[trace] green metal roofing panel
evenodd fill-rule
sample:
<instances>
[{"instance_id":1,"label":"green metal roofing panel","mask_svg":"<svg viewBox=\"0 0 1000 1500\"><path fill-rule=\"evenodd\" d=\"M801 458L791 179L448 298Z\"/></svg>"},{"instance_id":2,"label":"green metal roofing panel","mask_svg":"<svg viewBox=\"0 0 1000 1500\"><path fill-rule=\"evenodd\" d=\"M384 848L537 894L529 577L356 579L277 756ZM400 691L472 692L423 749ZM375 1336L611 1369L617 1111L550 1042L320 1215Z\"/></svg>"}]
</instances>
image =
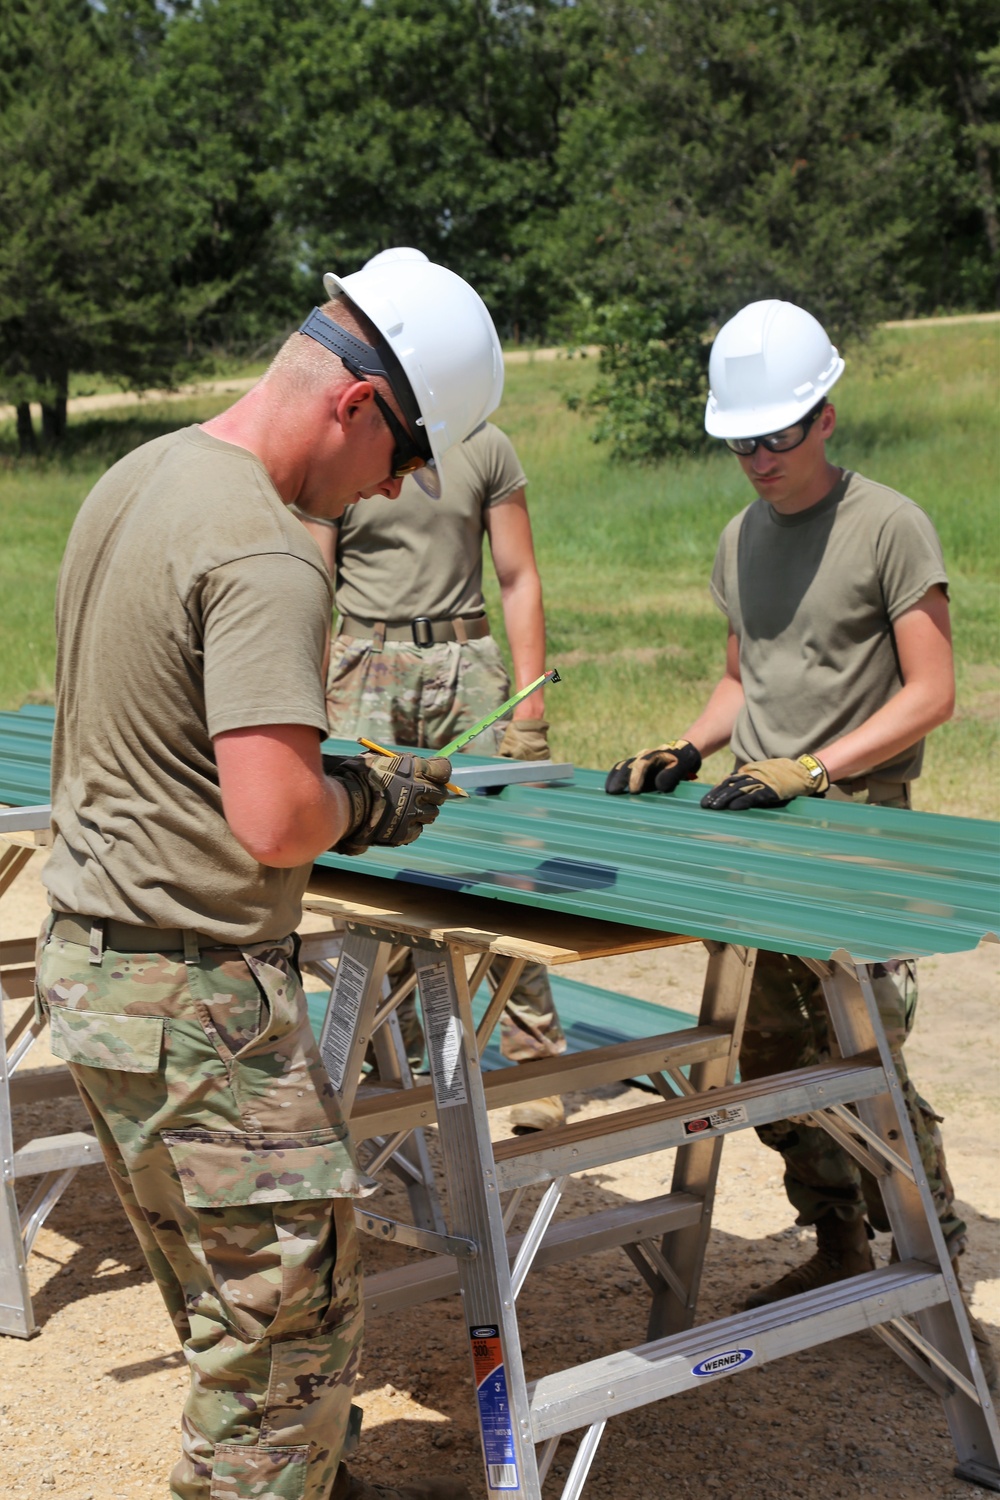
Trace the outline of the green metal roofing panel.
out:
<instances>
[{"instance_id":1,"label":"green metal roofing panel","mask_svg":"<svg viewBox=\"0 0 1000 1500\"><path fill-rule=\"evenodd\" d=\"M317 864L562 912L825 959L841 949L864 962L968 950L1000 929L1000 829L996 823L803 798L777 811L709 812L698 805L703 789L688 782L671 796L606 797L601 773L578 770L572 784L508 787L498 795L449 800L436 823L413 845L397 850L372 850L356 860L327 853ZM34 708L0 716L0 800L17 805L47 801L51 710ZM325 749L354 754L355 744L329 740Z\"/></svg>"}]
</instances>

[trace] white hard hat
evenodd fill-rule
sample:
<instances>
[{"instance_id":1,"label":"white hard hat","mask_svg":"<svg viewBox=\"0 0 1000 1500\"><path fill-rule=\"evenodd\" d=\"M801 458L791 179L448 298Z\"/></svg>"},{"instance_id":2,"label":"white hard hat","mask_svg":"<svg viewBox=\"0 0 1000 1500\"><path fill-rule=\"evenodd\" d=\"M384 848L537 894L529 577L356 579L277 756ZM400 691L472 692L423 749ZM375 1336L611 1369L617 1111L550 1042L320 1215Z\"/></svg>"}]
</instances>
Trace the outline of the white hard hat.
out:
<instances>
[{"instance_id":1,"label":"white hard hat","mask_svg":"<svg viewBox=\"0 0 1000 1500\"><path fill-rule=\"evenodd\" d=\"M763 436L794 425L828 393L844 370L845 364L818 321L805 310L785 301L770 299L748 304L722 327L713 344L709 365L710 390L706 407L705 428L710 435L724 439Z\"/></svg>"},{"instance_id":2,"label":"white hard hat","mask_svg":"<svg viewBox=\"0 0 1000 1500\"><path fill-rule=\"evenodd\" d=\"M429 260L394 257L345 276L326 273L323 281L329 296L345 295L368 317L382 336L377 350L401 367L408 392L387 373L409 423L423 428L429 443L431 462L413 475L424 491L436 499L441 493L441 459L449 448L462 441L498 407L503 392L504 370L501 346L489 312L475 290L457 274ZM417 410L406 411L410 391Z\"/></svg>"},{"instance_id":3,"label":"white hard hat","mask_svg":"<svg viewBox=\"0 0 1000 1500\"><path fill-rule=\"evenodd\" d=\"M404 261L428 261L428 257L421 251L415 247L397 246L382 250L365 262L362 269L366 270L376 266Z\"/></svg>"}]
</instances>

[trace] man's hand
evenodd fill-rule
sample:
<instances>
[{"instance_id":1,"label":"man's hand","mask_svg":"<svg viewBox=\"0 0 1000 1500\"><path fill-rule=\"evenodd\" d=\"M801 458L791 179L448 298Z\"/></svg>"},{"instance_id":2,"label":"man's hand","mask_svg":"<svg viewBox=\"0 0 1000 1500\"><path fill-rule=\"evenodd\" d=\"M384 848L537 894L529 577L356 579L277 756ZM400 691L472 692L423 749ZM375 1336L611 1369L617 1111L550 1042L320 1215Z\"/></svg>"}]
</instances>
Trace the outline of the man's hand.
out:
<instances>
[{"instance_id":1,"label":"man's hand","mask_svg":"<svg viewBox=\"0 0 1000 1500\"><path fill-rule=\"evenodd\" d=\"M547 738L549 725L546 720L539 718L514 719L507 725L499 747L499 754L504 757L527 761L550 760L551 754Z\"/></svg>"},{"instance_id":2,"label":"man's hand","mask_svg":"<svg viewBox=\"0 0 1000 1500\"><path fill-rule=\"evenodd\" d=\"M778 758L748 763L727 777L704 796L700 805L710 809L744 810L750 808L774 808L784 806L795 797L820 795L831 785L825 767L813 755L805 754L796 759Z\"/></svg>"},{"instance_id":3,"label":"man's hand","mask_svg":"<svg viewBox=\"0 0 1000 1500\"><path fill-rule=\"evenodd\" d=\"M413 842L424 827L434 821L447 795L446 786L452 774L451 762L445 757L420 758L405 754L386 756L368 754L354 757L323 756L325 774L343 784L351 803L351 819L347 832L335 847L335 853L361 855L370 845L399 846Z\"/></svg>"},{"instance_id":4,"label":"man's hand","mask_svg":"<svg viewBox=\"0 0 1000 1500\"><path fill-rule=\"evenodd\" d=\"M604 789L608 794L637 793L653 790L665 793L673 792L682 780L695 779L702 763L702 757L695 745L685 740L676 740L616 763L608 774Z\"/></svg>"}]
</instances>

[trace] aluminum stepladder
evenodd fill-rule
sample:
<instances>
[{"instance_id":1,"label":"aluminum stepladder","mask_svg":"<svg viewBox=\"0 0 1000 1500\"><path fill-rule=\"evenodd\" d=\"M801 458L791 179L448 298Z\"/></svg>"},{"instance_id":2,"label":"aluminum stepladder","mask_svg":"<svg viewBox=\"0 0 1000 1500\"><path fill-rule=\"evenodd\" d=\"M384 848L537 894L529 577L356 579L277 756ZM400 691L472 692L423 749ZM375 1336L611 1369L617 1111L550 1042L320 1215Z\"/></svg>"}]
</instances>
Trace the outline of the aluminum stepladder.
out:
<instances>
[{"instance_id":1,"label":"aluminum stepladder","mask_svg":"<svg viewBox=\"0 0 1000 1500\"><path fill-rule=\"evenodd\" d=\"M83 1130L34 1139L14 1150L13 1109L15 1105L77 1093L65 1066L24 1069L20 1066L44 1027L35 1019L33 997L35 938L5 939L0 940L0 1006L5 1012L9 1003L23 1002L20 1013L6 1031L4 1045L0 1050L0 1165L3 1179L0 1197L0 1333L29 1339L39 1331L34 1321L26 1264L37 1233L80 1168L103 1161L94 1136ZM50 810L46 807L0 812L0 893L8 889L30 860L36 841L33 831L44 835ZM22 1208L18 1205L16 1184L32 1177L38 1182Z\"/></svg>"},{"instance_id":2,"label":"aluminum stepladder","mask_svg":"<svg viewBox=\"0 0 1000 1500\"><path fill-rule=\"evenodd\" d=\"M458 898L466 905L447 936L448 911L435 922L379 917L369 905L349 925L341 972L332 994L321 1046L357 1140L397 1135L438 1115L450 1232L445 1241L376 1219L370 1232L447 1253L434 1262L372 1277L365 1290L368 1313L392 1311L459 1289L469 1330L488 1493L536 1500L562 1435L586 1429L562 1490L563 1500L579 1497L608 1418L668 1396L866 1328L873 1328L941 1396L958 1456L956 1475L1000 1491L1000 1435L915 1146L866 968L844 961L817 965L843 1059L745 1084L732 1083L754 954L712 944L698 1028L630 1046L628 1064L615 1048L503 1070L511 1079L480 1073L479 1056L521 964L513 956L476 1035L469 998L493 958L471 930L497 926L497 903ZM901 1261L887 1268L763 1308L692 1328L723 1135L790 1116L809 1114L880 1179ZM653 1289L648 1343L526 1383L521 1360L514 1301L530 1268L621 1245ZM434 1086L399 1100L354 1097L361 1051L378 1014L380 952L407 939L414 947ZM488 1107L646 1072L665 1098L640 1109L492 1145L488 1125ZM670 1147L678 1149L671 1194L659 1200L563 1223L553 1222L564 1178L574 1172ZM532 1184L549 1184L526 1234L506 1234L520 1192ZM517 910L506 909L504 926L517 929ZM468 905L480 908L481 919L469 924ZM391 904L406 907L396 884ZM464 960L478 953L471 979ZM500 1194L515 1194L505 1213Z\"/></svg>"}]
</instances>

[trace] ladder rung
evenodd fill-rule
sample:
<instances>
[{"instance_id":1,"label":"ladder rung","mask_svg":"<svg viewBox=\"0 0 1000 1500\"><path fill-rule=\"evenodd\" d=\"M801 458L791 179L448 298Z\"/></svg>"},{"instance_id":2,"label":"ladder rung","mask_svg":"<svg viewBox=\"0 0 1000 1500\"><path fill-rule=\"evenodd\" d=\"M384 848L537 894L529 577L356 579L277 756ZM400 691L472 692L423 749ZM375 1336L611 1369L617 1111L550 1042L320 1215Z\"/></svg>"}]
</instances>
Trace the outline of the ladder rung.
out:
<instances>
[{"instance_id":1,"label":"ladder rung","mask_svg":"<svg viewBox=\"0 0 1000 1500\"><path fill-rule=\"evenodd\" d=\"M563 1219L549 1226L531 1266L534 1270L637 1241L698 1224L703 1211L702 1199L689 1194L669 1194L644 1202L623 1204L579 1219ZM383 1314L454 1294L459 1287L456 1259L442 1255L429 1262L413 1263L365 1278L366 1317ZM507 1236L508 1255L512 1263L523 1241L523 1233Z\"/></svg>"},{"instance_id":2,"label":"ladder rung","mask_svg":"<svg viewBox=\"0 0 1000 1500\"><path fill-rule=\"evenodd\" d=\"M13 1154L13 1176L17 1179L98 1163L103 1160L96 1138L91 1134L84 1132L73 1132L64 1134L41 1138L31 1141Z\"/></svg>"},{"instance_id":3,"label":"ladder rung","mask_svg":"<svg viewBox=\"0 0 1000 1500\"><path fill-rule=\"evenodd\" d=\"M907 1261L779 1302L707 1324L542 1378L529 1389L533 1437L536 1443L712 1381L740 1369L757 1367L769 1361L949 1300L942 1275L921 1262ZM732 1360L714 1372L696 1373L706 1363L729 1354ZM750 1356L739 1361L738 1352L750 1350Z\"/></svg>"},{"instance_id":4,"label":"ladder rung","mask_svg":"<svg viewBox=\"0 0 1000 1500\"><path fill-rule=\"evenodd\" d=\"M58 1065L35 1068L20 1068L9 1077L9 1094L12 1105L20 1105L58 1097L77 1094L77 1088L69 1069L65 1066Z\"/></svg>"},{"instance_id":5,"label":"ladder rung","mask_svg":"<svg viewBox=\"0 0 1000 1500\"><path fill-rule=\"evenodd\" d=\"M11 1000L22 999L33 996L35 985L34 966L17 969L13 968L7 968L0 971L0 984L2 988L4 997Z\"/></svg>"},{"instance_id":6,"label":"ladder rung","mask_svg":"<svg viewBox=\"0 0 1000 1500\"><path fill-rule=\"evenodd\" d=\"M700 1095L643 1106L498 1142L494 1147L498 1186L504 1191L645 1154L686 1145L721 1134L884 1093L886 1080L874 1052L851 1060L828 1063L716 1089Z\"/></svg>"},{"instance_id":7,"label":"ladder rung","mask_svg":"<svg viewBox=\"0 0 1000 1500\"><path fill-rule=\"evenodd\" d=\"M5 968L9 966L14 967L29 964L34 966L36 953L37 937L32 936L18 939L8 939L0 941L0 967Z\"/></svg>"},{"instance_id":8,"label":"ladder rung","mask_svg":"<svg viewBox=\"0 0 1000 1500\"><path fill-rule=\"evenodd\" d=\"M729 1033L712 1027L693 1027L687 1030L551 1058L545 1058L485 1072L482 1079L489 1111L558 1093L589 1090L611 1082L662 1070L666 1065L676 1068L726 1055L732 1042ZM351 1133L356 1141L429 1125L436 1117L432 1085L428 1084L407 1090L393 1090L357 1098L350 1120Z\"/></svg>"}]
</instances>

